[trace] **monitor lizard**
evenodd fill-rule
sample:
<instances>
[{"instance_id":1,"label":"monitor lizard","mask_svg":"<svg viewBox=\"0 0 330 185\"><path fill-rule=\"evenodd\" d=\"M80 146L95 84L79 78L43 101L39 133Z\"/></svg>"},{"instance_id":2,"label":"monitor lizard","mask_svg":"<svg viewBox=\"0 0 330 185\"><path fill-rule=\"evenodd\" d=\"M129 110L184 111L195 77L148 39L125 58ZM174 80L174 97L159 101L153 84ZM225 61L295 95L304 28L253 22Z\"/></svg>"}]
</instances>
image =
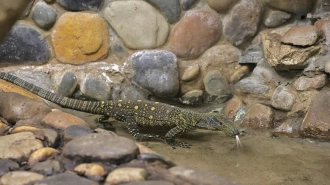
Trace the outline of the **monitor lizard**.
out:
<instances>
[{"instance_id":1,"label":"monitor lizard","mask_svg":"<svg viewBox=\"0 0 330 185\"><path fill-rule=\"evenodd\" d=\"M188 131L195 129L219 130L232 137L236 136L240 133L232 121L223 114L211 112L209 113L199 113L163 103L137 100L137 101L124 100L112 101L84 101L70 98L59 95L46 90L8 73L0 72L0 78L4 80L8 81L21 87L45 99L64 107L84 112L102 115L99 119L99 122L103 122L111 117L119 121L125 122L127 125L128 131L133 137L137 138L150 137L164 140L174 148L177 147L189 148L191 145L187 143L175 141L175 137L180 135ZM143 134L139 132L139 127L145 127L166 128L170 130L164 136L149 134Z\"/></svg>"}]
</instances>

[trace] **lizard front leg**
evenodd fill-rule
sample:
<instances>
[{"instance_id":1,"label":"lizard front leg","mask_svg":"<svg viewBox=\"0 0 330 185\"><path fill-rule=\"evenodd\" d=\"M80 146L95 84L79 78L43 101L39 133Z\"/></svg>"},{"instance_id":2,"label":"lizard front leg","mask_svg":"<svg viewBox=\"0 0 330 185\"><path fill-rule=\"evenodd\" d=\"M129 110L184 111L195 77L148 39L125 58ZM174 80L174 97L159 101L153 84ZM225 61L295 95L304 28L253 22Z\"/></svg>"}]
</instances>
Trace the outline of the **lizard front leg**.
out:
<instances>
[{"instance_id":1,"label":"lizard front leg","mask_svg":"<svg viewBox=\"0 0 330 185\"><path fill-rule=\"evenodd\" d=\"M171 145L174 150L176 147L189 148L193 145L183 142L177 142L175 141L175 137L180 135L187 131L192 130L192 127L186 126L177 126L173 128L166 133L165 138L166 142L170 145Z\"/></svg>"}]
</instances>

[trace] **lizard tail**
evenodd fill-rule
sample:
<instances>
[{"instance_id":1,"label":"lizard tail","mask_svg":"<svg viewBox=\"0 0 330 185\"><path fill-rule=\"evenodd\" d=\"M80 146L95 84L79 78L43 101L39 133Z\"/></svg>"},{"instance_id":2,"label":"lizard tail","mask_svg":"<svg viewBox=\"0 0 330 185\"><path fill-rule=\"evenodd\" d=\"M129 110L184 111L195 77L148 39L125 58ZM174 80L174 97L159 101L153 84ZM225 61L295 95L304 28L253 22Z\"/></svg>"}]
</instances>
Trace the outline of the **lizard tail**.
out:
<instances>
[{"instance_id":1,"label":"lizard tail","mask_svg":"<svg viewBox=\"0 0 330 185\"><path fill-rule=\"evenodd\" d=\"M86 101L78 100L62 96L51 92L34 85L15 76L4 72L0 72L0 79L2 79L8 81L21 87L47 100L60 105L64 107L85 112L87 112L97 114L103 114L104 109L102 107L108 102L100 101Z\"/></svg>"}]
</instances>

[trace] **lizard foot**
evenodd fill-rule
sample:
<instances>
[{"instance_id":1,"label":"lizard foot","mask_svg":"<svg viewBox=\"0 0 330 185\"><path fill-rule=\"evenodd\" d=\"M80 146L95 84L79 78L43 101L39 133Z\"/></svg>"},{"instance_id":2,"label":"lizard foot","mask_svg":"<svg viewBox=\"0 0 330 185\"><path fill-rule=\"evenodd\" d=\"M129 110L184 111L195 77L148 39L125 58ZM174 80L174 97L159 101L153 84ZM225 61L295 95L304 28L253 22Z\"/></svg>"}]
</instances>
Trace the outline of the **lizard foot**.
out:
<instances>
[{"instance_id":1,"label":"lizard foot","mask_svg":"<svg viewBox=\"0 0 330 185\"><path fill-rule=\"evenodd\" d=\"M190 148L192 145L188 143L182 142L177 142L173 140L175 139L167 138L166 141L171 147L172 145L173 150L174 149L177 147L186 148Z\"/></svg>"},{"instance_id":2,"label":"lizard foot","mask_svg":"<svg viewBox=\"0 0 330 185\"><path fill-rule=\"evenodd\" d=\"M101 116L93 120L96 122L96 123L102 125L103 127L108 126L112 126L112 122L111 124L112 121L107 120L110 118L107 116Z\"/></svg>"}]
</instances>

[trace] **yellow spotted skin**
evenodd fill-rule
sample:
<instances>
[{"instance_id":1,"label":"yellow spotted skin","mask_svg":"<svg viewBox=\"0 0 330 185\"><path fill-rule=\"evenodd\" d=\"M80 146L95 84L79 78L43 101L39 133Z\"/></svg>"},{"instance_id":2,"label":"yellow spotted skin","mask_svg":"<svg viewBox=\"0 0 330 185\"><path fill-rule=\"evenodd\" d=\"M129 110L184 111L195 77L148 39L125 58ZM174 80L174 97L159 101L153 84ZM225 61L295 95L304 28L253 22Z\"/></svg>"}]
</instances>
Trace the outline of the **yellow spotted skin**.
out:
<instances>
[{"instance_id":1,"label":"yellow spotted skin","mask_svg":"<svg viewBox=\"0 0 330 185\"><path fill-rule=\"evenodd\" d=\"M162 103L158 102L148 102L139 100L135 101L124 100L112 101L84 101L73 99L56 94L43 89L21 79L8 73L0 72L0 78L8 81L26 89L39 96L52 102L71 109L91 113L102 115L99 121L103 121L111 117L115 118L117 120L125 122L128 128L128 132L133 136L137 138L144 137L151 137L166 140L173 148L178 147L190 148L190 144L184 143L176 142L175 137L193 129L199 128L213 130L221 130L231 136L239 134L232 121L222 114L220 113L199 113ZM153 127L166 128L169 130L165 136L146 134L141 134L139 131L139 127Z\"/></svg>"}]
</instances>

